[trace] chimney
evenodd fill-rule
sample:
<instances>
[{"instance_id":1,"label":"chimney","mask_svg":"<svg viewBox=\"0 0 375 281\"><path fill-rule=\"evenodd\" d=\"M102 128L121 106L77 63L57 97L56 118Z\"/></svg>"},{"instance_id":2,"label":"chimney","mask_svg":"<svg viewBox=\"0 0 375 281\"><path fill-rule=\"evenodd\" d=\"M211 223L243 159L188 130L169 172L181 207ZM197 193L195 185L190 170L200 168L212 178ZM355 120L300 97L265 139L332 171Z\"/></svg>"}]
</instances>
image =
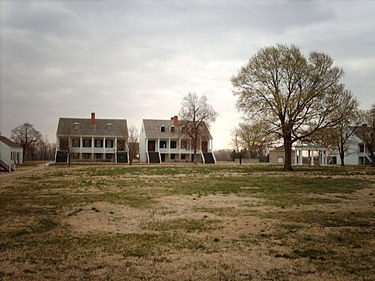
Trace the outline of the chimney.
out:
<instances>
[{"instance_id":1,"label":"chimney","mask_svg":"<svg viewBox=\"0 0 375 281\"><path fill-rule=\"evenodd\" d=\"M172 124L175 126L178 126L178 116L175 116L171 117Z\"/></svg>"},{"instance_id":2,"label":"chimney","mask_svg":"<svg viewBox=\"0 0 375 281\"><path fill-rule=\"evenodd\" d=\"M91 119L90 123L92 124L96 124L95 113L96 112L92 112L91 115Z\"/></svg>"}]
</instances>

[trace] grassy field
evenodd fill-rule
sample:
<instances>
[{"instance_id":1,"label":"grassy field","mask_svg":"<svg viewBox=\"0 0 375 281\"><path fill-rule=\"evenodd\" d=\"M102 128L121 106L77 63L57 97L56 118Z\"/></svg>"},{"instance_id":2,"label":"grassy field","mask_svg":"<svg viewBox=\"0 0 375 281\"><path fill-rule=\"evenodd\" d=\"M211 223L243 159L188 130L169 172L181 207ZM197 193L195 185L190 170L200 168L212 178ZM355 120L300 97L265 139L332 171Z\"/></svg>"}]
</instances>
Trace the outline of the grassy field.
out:
<instances>
[{"instance_id":1,"label":"grassy field","mask_svg":"<svg viewBox=\"0 0 375 281\"><path fill-rule=\"evenodd\" d=\"M299 167L293 172L283 172L279 166L229 165L105 166L73 166L69 168L64 166L51 166L47 169L41 168L17 177L0 173L0 280L210 280L375 280L375 169L368 167Z\"/></svg>"}]
</instances>

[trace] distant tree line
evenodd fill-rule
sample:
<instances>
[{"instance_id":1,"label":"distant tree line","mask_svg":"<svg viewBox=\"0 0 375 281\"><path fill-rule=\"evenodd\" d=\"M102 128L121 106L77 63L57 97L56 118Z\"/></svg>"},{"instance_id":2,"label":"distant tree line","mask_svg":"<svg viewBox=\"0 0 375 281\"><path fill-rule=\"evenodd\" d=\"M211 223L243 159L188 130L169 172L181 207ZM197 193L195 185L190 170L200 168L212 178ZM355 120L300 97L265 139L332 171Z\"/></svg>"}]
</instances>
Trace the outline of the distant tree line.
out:
<instances>
[{"instance_id":1,"label":"distant tree line","mask_svg":"<svg viewBox=\"0 0 375 281\"><path fill-rule=\"evenodd\" d=\"M56 145L54 143L50 143L47 138L43 139L42 135L31 123L26 122L23 124L18 126L11 131L11 139L18 144L23 147L23 157L24 161L50 160L54 159Z\"/></svg>"}]
</instances>

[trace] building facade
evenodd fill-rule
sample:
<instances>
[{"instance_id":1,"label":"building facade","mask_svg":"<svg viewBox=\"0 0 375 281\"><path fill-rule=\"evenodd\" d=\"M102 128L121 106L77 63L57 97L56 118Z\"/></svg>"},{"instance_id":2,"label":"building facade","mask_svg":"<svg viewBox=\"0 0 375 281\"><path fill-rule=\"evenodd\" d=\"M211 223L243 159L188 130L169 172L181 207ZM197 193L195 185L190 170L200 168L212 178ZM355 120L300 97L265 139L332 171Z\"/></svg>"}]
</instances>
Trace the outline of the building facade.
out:
<instances>
[{"instance_id":1,"label":"building facade","mask_svg":"<svg viewBox=\"0 0 375 281\"><path fill-rule=\"evenodd\" d=\"M10 172L11 171L15 171L16 169L16 165L18 164L22 164L23 162L23 149L21 146L14 142L3 136L0 136L0 167L5 170Z\"/></svg>"},{"instance_id":2,"label":"building facade","mask_svg":"<svg viewBox=\"0 0 375 281\"><path fill-rule=\"evenodd\" d=\"M215 157L212 151L212 137L206 125L201 131L201 136L197 144L197 154L195 155L192 141L184 132L183 128L176 115L169 120L144 119L141 127L139 148L140 162L151 163L174 162L193 162L195 157L197 157L197 162L202 162L206 164L211 163L216 163Z\"/></svg>"},{"instance_id":3,"label":"building facade","mask_svg":"<svg viewBox=\"0 0 375 281\"><path fill-rule=\"evenodd\" d=\"M361 126L349 128L354 131L349 138L347 142L347 149L344 154L344 161L345 165L371 165L370 151L369 147L370 143L366 140L371 138L371 134L373 133L373 129L365 124ZM338 151L333 151L330 156L332 164L340 164L340 157Z\"/></svg>"},{"instance_id":4,"label":"building facade","mask_svg":"<svg viewBox=\"0 0 375 281\"><path fill-rule=\"evenodd\" d=\"M91 113L91 118L60 118L58 124L56 140L56 149L55 162L103 162L128 163L128 131L126 119L96 119L95 113Z\"/></svg>"}]
</instances>

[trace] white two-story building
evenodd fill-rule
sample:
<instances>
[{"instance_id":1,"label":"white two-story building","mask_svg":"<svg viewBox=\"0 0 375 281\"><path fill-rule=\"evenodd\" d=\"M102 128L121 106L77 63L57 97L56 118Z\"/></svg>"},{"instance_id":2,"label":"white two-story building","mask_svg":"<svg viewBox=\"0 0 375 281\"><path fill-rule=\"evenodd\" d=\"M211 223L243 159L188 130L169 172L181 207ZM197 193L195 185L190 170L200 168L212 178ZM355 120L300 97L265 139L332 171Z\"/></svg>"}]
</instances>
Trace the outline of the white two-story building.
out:
<instances>
[{"instance_id":1,"label":"white two-story building","mask_svg":"<svg viewBox=\"0 0 375 281\"><path fill-rule=\"evenodd\" d=\"M202 130L201 136L197 145L197 154L194 156L194 151L191 139L184 133L177 116L175 116L168 120L144 119L141 126L139 150L140 158L141 162L151 163L172 162L192 162L196 156L197 158L197 162L210 163L216 163L215 157L212 151L212 137L206 125Z\"/></svg>"},{"instance_id":2,"label":"white two-story building","mask_svg":"<svg viewBox=\"0 0 375 281\"><path fill-rule=\"evenodd\" d=\"M128 137L127 119L96 119L95 113L91 113L91 118L60 118L58 124L56 142L56 149L55 162L103 162L128 163L128 147L127 143Z\"/></svg>"}]
</instances>

